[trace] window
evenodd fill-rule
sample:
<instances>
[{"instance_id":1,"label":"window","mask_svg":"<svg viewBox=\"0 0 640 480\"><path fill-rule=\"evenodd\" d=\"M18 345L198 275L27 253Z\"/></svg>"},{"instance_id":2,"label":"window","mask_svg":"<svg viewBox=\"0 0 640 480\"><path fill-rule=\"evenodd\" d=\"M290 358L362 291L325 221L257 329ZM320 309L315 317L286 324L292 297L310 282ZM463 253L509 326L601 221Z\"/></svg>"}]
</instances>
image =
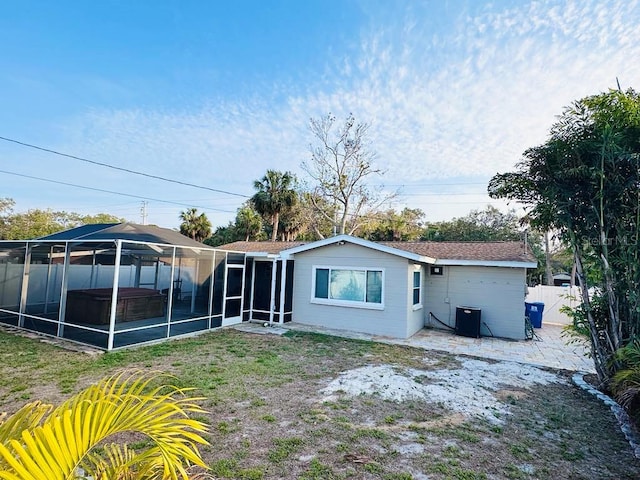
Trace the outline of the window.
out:
<instances>
[{"instance_id":1,"label":"window","mask_svg":"<svg viewBox=\"0 0 640 480\"><path fill-rule=\"evenodd\" d=\"M383 308L383 271L374 269L362 268L322 267L314 267L313 280L314 281L312 302L328 304L369 308Z\"/></svg>"},{"instance_id":2,"label":"window","mask_svg":"<svg viewBox=\"0 0 640 480\"><path fill-rule=\"evenodd\" d=\"M421 271L414 271L413 274L413 305L415 306L421 304L420 298L421 284Z\"/></svg>"}]
</instances>

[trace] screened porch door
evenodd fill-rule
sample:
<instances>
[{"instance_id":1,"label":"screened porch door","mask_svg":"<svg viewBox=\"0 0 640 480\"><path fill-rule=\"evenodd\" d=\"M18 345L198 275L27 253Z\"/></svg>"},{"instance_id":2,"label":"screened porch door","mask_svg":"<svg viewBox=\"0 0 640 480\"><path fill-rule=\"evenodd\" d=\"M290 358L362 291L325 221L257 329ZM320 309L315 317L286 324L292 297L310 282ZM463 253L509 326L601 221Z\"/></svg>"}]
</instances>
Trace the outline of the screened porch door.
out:
<instances>
[{"instance_id":1,"label":"screened porch door","mask_svg":"<svg viewBox=\"0 0 640 480\"><path fill-rule=\"evenodd\" d=\"M234 264L227 263L226 267L225 284L225 294L223 312L222 326L231 325L241 323L242 319L244 283L244 265Z\"/></svg>"}]
</instances>

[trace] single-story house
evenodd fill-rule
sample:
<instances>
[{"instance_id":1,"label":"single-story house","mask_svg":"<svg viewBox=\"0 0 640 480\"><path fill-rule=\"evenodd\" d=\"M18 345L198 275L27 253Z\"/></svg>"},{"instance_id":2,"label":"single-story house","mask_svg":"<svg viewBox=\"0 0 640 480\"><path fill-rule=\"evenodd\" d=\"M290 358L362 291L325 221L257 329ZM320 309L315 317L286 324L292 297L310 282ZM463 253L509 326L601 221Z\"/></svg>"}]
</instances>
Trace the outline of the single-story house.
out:
<instances>
[{"instance_id":1,"label":"single-story house","mask_svg":"<svg viewBox=\"0 0 640 480\"><path fill-rule=\"evenodd\" d=\"M241 251L256 262L270 258L279 263L277 278L281 276L292 283L284 282L290 290L290 302L281 301L277 321L284 322L291 320L298 323L407 339L425 326L454 329L473 337L474 328L467 332L464 322L477 322L476 335L518 339L525 339L524 300L526 292L526 268L536 268L536 261L528 247L522 242L372 242L344 234L313 242L296 244L284 242L237 242L221 246L224 250ZM272 289L272 298L277 299L281 293Z\"/></svg>"},{"instance_id":2,"label":"single-story house","mask_svg":"<svg viewBox=\"0 0 640 480\"><path fill-rule=\"evenodd\" d=\"M313 242L237 242L213 248L168 229L126 223L87 225L33 240L0 241L0 323L110 350L187 335L247 321L278 323L293 322L407 339L425 326L455 329L458 333L471 336L487 335L524 340L524 305L526 269L537 266L532 254L522 242L447 243L427 242L372 242L345 234Z\"/></svg>"}]
</instances>

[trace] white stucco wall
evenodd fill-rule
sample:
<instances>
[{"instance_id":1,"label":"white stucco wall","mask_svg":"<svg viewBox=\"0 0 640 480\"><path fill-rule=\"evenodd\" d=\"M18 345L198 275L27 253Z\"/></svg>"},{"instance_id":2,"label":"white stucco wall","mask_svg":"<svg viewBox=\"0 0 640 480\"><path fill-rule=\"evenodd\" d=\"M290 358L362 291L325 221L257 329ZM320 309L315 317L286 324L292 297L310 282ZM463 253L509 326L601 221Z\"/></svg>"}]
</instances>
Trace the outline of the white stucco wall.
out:
<instances>
[{"instance_id":1,"label":"white stucco wall","mask_svg":"<svg viewBox=\"0 0 640 480\"><path fill-rule=\"evenodd\" d=\"M424 326L423 310L415 311L411 308L411 286L413 267L406 259L357 245L347 243L343 245L334 244L295 254L295 259L293 302L293 321L298 323L400 338L406 338ZM313 266L376 268L384 270L384 289L383 296L384 308L380 310L364 308L317 304L312 301Z\"/></svg>"},{"instance_id":2,"label":"white stucco wall","mask_svg":"<svg viewBox=\"0 0 640 480\"><path fill-rule=\"evenodd\" d=\"M428 319L429 312L433 312L438 319L452 327L455 326L456 307L461 306L481 308L481 335L515 339L524 339L524 304L526 280L526 269L522 268L459 266L444 266L443 276L430 275L428 267L425 284L425 315L428 324L436 328L446 328L436 322Z\"/></svg>"}]
</instances>

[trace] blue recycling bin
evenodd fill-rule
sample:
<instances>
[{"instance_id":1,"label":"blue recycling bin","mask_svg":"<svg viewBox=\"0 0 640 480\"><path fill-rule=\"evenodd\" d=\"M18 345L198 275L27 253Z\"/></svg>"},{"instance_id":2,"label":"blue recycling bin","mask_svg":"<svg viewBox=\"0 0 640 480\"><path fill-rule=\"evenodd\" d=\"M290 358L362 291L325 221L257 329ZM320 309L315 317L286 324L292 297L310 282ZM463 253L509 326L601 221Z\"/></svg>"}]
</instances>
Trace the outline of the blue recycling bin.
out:
<instances>
[{"instance_id":1,"label":"blue recycling bin","mask_svg":"<svg viewBox=\"0 0 640 480\"><path fill-rule=\"evenodd\" d=\"M542 328L542 320L544 308L544 302L525 302L525 315L529 317L531 323L534 328Z\"/></svg>"}]
</instances>

